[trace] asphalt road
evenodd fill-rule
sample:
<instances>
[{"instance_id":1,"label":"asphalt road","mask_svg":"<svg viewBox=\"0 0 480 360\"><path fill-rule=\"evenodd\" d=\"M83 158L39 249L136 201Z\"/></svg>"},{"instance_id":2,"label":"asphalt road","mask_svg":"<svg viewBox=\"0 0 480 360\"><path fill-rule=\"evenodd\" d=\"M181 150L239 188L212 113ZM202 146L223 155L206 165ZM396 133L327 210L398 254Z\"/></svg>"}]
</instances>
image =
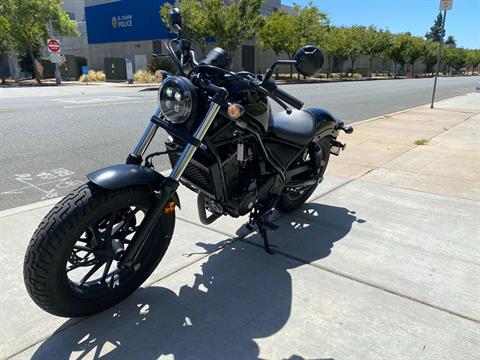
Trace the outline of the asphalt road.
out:
<instances>
[{"instance_id":1,"label":"asphalt road","mask_svg":"<svg viewBox=\"0 0 480 360\"><path fill-rule=\"evenodd\" d=\"M85 174L100 167L123 162L134 146L156 106L156 92L150 91L141 92L137 89L91 85L93 86L74 86L39 88L0 88L0 132L1 136L0 155L0 210L11 208L63 195L85 181ZM295 85L287 85L282 88L305 101L305 107L323 107L349 123L428 103L431 97L432 79L413 79L331 83ZM473 91L478 77L439 78L437 100ZM161 131L152 145L152 149L161 148L165 137ZM157 169L162 170L168 168L168 162L156 161Z\"/></svg>"}]
</instances>

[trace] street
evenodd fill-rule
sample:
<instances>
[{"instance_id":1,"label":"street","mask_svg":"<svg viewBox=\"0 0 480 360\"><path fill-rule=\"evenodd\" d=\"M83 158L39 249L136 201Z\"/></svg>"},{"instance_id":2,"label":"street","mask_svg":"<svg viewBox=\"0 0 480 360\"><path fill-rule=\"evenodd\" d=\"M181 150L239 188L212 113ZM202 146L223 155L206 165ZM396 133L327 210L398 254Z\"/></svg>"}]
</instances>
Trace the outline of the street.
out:
<instances>
[{"instance_id":1,"label":"street","mask_svg":"<svg viewBox=\"0 0 480 360\"><path fill-rule=\"evenodd\" d=\"M2 135L0 187L0 210L7 209L63 195L85 181L85 174L92 170L111 164L123 162L140 136L156 105L156 91L141 91L137 88L115 87L93 85L40 88L0 88L0 131ZM362 81L314 84L284 85L283 89L305 101L305 107L322 107L350 123L424 104L430 101L433 79L413 79L404 80ZM439 78L437 100L473 91L478 77ZM152 144L152 149L162 148L165 132L160 132ZM158 170L168 169L169 164L164 159L155 163ZM274 108L277 112L279 107L274 104Z\"/></svg>"}]
</instances>

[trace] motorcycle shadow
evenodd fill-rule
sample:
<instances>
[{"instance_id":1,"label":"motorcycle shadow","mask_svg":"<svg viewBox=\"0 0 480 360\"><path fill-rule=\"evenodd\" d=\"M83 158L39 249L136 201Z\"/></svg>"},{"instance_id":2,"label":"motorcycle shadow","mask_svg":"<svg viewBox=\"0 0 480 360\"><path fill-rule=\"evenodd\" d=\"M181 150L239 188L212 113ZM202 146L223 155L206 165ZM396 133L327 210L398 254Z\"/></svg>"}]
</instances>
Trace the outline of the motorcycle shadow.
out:
<instances>
[{"instance_id":1,"label":"motorcycle shadow","mask_svg":"<svg viewBox=\"0 0 480 360\"><path fill-rule=\"evenodd\" d=\"M282 329L290 318L292 302L292 280L288 270L305 264L281 255L269 256L262 250L243 241L235 241L206 258L200 266L194 265L149 287L137 291L125 301L111 309L78 322L70 319L39 347L33 355L32 359L156 359L164 355L177 359L257 359L260 354L260 349L255 339L268 338ZM306 249L300 257L308 263L329 256L334 243L347 235L354 222L363 223L353 213L344 208L318 204L306 204L302 210L301 221L285 221L278 235L272 236L272 242L281 237L283 242L291 240ZM301 360L301 348L295 349L294 340L287 342L276 342L272 353L292 354L288 360ZM260 238L253 234L247 241L261 244ZM198 244L208 250L212 249L212 245ZM320 353L322 344L317 344Z\"/></svg>"}]
</instances>

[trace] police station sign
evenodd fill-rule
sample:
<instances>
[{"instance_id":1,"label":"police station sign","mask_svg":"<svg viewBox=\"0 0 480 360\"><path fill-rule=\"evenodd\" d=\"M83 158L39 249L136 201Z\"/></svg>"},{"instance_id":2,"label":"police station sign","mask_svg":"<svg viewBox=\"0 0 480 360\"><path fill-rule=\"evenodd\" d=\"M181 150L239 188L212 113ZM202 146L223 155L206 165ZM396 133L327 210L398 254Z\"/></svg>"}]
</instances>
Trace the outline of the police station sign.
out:
<instances>
[{"instance_id":1,"label":"police station sign","mask_svg":"<svg viewBox=\"0 0 480 360\"><path fill-rule=\"evenodd\" d=\"M160 9L167 0L119 0L111 2L88 6L85 9L88 39L89 44L111 43L115 42L138 41L173 38L173 36L161 20L159 13Z\"/></svg>"},{"instance_id":2,"label":"police station sign","mask_svg":"<svg viewBox=\"0 0 480 360\"><path fill-rule=\"evenodd\" d=\"M115 29L119 28L123 28L132 27L133 25L133 16L131 15L123 15L121 16L114 16L112 19L112 27Z\"/></svg>"}]
</instances>

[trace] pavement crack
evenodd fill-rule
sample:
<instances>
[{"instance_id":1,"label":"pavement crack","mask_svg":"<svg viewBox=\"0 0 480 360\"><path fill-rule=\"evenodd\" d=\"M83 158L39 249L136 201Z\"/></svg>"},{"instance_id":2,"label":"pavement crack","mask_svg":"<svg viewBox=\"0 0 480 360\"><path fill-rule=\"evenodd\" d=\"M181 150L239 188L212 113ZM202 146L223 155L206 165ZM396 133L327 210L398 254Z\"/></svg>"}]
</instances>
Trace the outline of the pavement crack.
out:
<instances>
[{"instance_id":1,"label":"pavement crack","mask_svg":"<svg viewBox=\"0 0 480 360\"><path fill-rule=\"evenodd\" d=\"M393 289L388 288L372 282L364 280L346 273L341 272L319 264L311 263L297 256L289 254L278 249L275 249L275 254L281 255L287 258L316 268L330 273L376 289L417 303L434 309L475 323L480 324L480 319L476 319L470 316L430 303ZM262 245L247 239L240 239L241 242L244 242L259 248L263 248Z\"/></svg>"}]
</instances>

